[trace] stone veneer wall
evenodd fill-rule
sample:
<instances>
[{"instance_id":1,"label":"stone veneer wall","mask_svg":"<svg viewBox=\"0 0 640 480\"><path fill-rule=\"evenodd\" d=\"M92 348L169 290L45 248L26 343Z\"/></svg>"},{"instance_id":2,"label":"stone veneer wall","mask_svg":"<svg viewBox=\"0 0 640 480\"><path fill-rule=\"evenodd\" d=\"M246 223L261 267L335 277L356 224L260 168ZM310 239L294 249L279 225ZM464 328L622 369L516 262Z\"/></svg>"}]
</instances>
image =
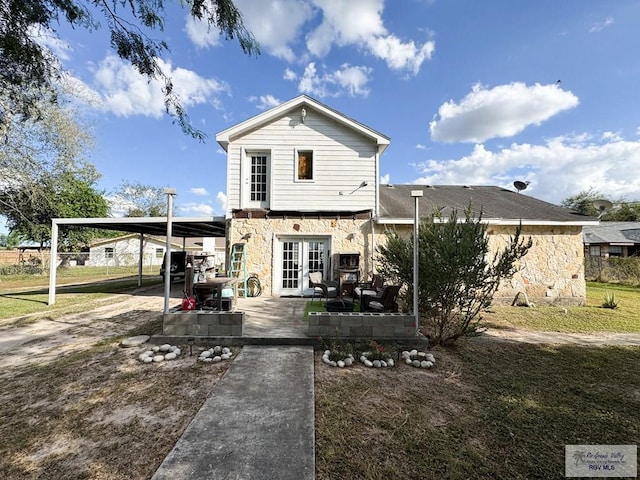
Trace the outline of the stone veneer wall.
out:
<instances>
[{"instance_id":1,"label":"stone veneer wall","mask_svg":"<svg viewBox=\"0 0 640 480\"><path fill-rule=\"evenodd\" d=\"M511 304L518 292L525 292L530 300L535 303L553 303L571 305L580 305L586 303L586 288L584 268L584 253L581 226L523 226L522 233L525 237L531 236L533 244L526 256L520 261L520 269L511 280L501 284L494 298L495 303ZM505 246L509 239L515 232L515 226L501 226L489 225L487 229L490 248L494 250ZM412 235L412 226L395 226L399 234ZM375 238L375 245L385 242L385 235L379 226Z\"/></svg>"},{"instance_id":2,"label":"stone veneer wall","mask_svg":"<svg viewBox=\"0 0 640 480\"><path fill-rule=\"evenodd\" d=\"M413 315L398 313L340 312L310 312L308 318L308 336L313 337L355 339L416 339L415 319Z\"/></svg>"},{"instance_id":3,"label":"stone veneer wall","mask_svg":"<svg viewBox=\"0 0 640 480\"><path fill-rule=\"evenodd\" d=\"M502 283L496 295L495 302L511 303L518 292L526 292L529 300L534 302L573 305L586 303L586 287L584 267L584 253L582 227L578 226L524 226L522 232L525 237L531 236L533 244L526 256L520 262L520 269L511 280ZM497 226L490 226L488 230L491 248L499 248L504 246L514 231L513 227Z\"/></svg>"},{"instance_id":4,"label":"stone veneer wall","mask_svg":"<svg viewBox=\"0 0 640 480\"><path fill-rule=\"evenodd\" d=\"M345 253L360 252L360 270L362 275L371 270L371 220L351 217L337 218L290 217L292 218L235 218L231 220L229 230L229 245L244 241L242 237L246 234L251 233L251 237L246 242L246 260L247 272L257 274L262 286L262 294L268 296L273 294L273 280L272 269L274 254L274 242L278 241L278 236L297 237L324 236L332 239L331 248L333 275L333 279L337 281L337 253Z\"/></svg>"},{"instance_id":5,"label":"stone veneer wall","mask_svg":"<svg viewBox=\"0 0 640 480\"><path fill-rule=\"evenodd\" d=\"M211 337L220 336L243 336L244 312L226 312L184 311L180 310L164 314L163 320L163 335L168 336L207 336Z\"/></svg>"}]
</instances>

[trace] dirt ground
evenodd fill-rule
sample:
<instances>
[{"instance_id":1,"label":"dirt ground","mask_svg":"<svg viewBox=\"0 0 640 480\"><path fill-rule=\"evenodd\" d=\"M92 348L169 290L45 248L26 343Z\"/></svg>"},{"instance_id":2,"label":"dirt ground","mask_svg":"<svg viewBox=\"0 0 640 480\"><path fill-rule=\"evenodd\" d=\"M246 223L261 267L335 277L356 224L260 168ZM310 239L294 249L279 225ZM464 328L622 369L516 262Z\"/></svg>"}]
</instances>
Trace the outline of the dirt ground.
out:
<instances>
[{"instance_id":1,"label":"dirt ground","mask_svg":"<svg viewBox=\"0 0 640 480\"><path fill-rule=\"evenodd\" d=\"M158 327L163 304L162 288L149 291L143 296L117 295L89 312L65 316L56 320L40 319L27 324L3 321L0 326L0 478L25 479L144 479L150 478L231 363L204 364L196 361L198 349L190 357L188 345L181 346L184 353L179 359L169 362L145 364L138 361L138 355L149 346L121 348L118 338L137 328L141 332Z\"/></svg>"}]
</instances>

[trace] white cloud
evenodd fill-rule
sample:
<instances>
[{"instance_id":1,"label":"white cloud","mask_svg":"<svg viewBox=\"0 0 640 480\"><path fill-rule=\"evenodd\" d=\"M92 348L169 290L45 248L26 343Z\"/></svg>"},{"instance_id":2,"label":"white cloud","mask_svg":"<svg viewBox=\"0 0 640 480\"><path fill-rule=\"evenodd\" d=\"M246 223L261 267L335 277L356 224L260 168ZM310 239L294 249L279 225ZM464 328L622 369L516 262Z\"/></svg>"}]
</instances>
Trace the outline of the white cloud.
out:
<instances>
[{"instance_id":1,"label":"white cloud","mask_svg":"<svg viewBox=\"0 0 640 480\"><path fill-rule=\"evenodd\" d=\"M531 86L518 82L487 89L479 85L474 85L471 92L458 103L450 100L439 107L438 114L430 124L431 138L436 141L447 142L482 142L492 138L513 136L523 131L527 126L539 124L564 110L576 107L580 101L572 92L563 90L557 84L547 85L536 84Z\"/></svg>"},{"instance_id":2,"label":"white cloud","mask_svg":"<svg viewBox=\"0 0 640 480\"><path fill-rule=\"evenodd\" d=\"M283 75L283 79L287 80L292 81L296 80L298 77L296 73L291 70L292 69L287 68L285 71L285 73Z\"/></svg>"},{"instance_id":3,"label":"white cloud","mask_svg":"<svg viewBox=\"0 0 640 480\"><path fill-rule=\"evenodd\" d=\"M417 74L423 62L431 58L435 50L435 43L430 40L421 45L417 45L414 41L404 42L394 35L389 33L383 24L382 15L384 4L384 0L363 0L357 1L329 0L315 0L314 2L323 12L323 21L316 29L307 36L307 47L312 54L321 58L327 55L334 44L340 47L349 46L354 46L362 48L386 62L389 68L400 71L407 71L413 74Z\"/></svg>"},{"instance_id":4,"label":"white cloud","mask_svg":"<svg viewBox=\"0 0 640 480\"><path fill-rule=\"evenodd\" d=\"M593 24L589 31L591 33L596 33L602 31L603 29L613 25L614 21L612 17L608 17L602 22L598 22Z\"/></svg>"},{"instance_id":5,"label":"white cloud","mask_svg":"<svg viewBox=\"0 0 640 480\"><path fill-rule=\"evenodd\" d=\"M186 202L188 203L180 204L178 208L181 213L185 214L185 216L215 216L215 210L211 205L204 203Z\"/></svg>"},{"instance_id":6,"label":"white cloud","mask_svg":"<svg viewBox=\"0 0 640 480\"><path fill-rule=\"evenodd\" d=\"M208 196L209 194L207 190L205 188L201 187L195 187L190 189L190 192L195 195L200 196Z\"/></svg>"},{"instance_id":7,"label":"white cloud","mask_svg":"<svg viewBox=\"0 0 640 480\"><path fill-rule=\"evenodd\" d=\"M385 174L380 177L380 184L385 185L390 183L390 174Z\"/></svg>"},{"instance_id":8,"label":"white cloud","mask_svg":"<svg viewBox=\"0 0 640 480\"><path fill-rule=\"evenodd\" d=\"M69 43L59 38L56 32L46 28L32 26L28 28L28 35L35 40L38 44L47 49L59 60L64 61L70 60L73 49Z\"/></svg>"},{"instance_id":9,"label":"white cloud","mask_svg":"<svg viewBox=\"0 0 640 480\"><path fill-rule=\"evenodd\" d=\"M451 184L496 185L512 188L513 180L528 180L532 182L527 191L539 198L556 203L569 196L591 188L616 198L625 196L630 200L640 199L640 141L611 140L595 141L588 134L575 137L559 137L548 140L545 145L515 144L497 151L487 150L484 145L476 145L470 154L456 159L428 160L417 165L422 176L415 182L429 184Z\"/></svg>"},{"instance_id":10,"label":"white cloud","mask_svg":"<svg viewBox=\"0 0 640 480\"><path fill-rule=\"evenodd\" d=\"M422 144L417 144L415 148L421 150L426 150L426 146Z\"/></svg>"},{"instance_id":11,"label":"white cloud","mask_svg":"<svg viewBox=\"0 0 640 480\"><path fill-rule=\"evenodd\" d=\"M282 102L280 100L272 95L265 95L257 97L254 96L249 98L252 103L256 103L256 107L261 110L265 110L277 106Z\"/></svg>"},{"instance_id":12,"label":"white cloud","mask_svg":"<svg viewBox=\"0 0 640 480\"><path fill-rule=\"evenodd\" d=\"M385 62L391 70L414 75L418 73L424 61L431 58L435 50L435 43L430 39L421 44L409 39L405 40L388 31L383 22L384 0L360 0L356 1L334 0L236 0L236 4L243 14L245 24L260 44L263 52L284 59L289 62L308 63L310 57L323 58L334 48L354 47ZM285 79L292 80L298 75L288 68L285 73ZM202 42L202 33L194 37L194 41Z\"/></svg>"},{"instance_id":13,"label":"white cloud","mask_svg":"<svg viewBox=\"0 0 640 480\"><path fill-rule=\"evenodd\" d=\"M130 65L112 54L103 59L94 73L95 89L102 98L103 108L119 116L143 115L160 118L165 112L164 96L162 92L163 83L158 80L150 80L141 75ZM228 86L216 80L203 78L192 71L181 68L173 68L171 64L158 58L159 65L162 69L174 82L174 92L180 99L184 107L205 103L216 104L215 94L228 91Z\"/></svg>"},{"instance_id":14,"label":"white cloud","mask_svg":"<svg viewBox=\"0 0 640 480\"><path fill-rule=\"evenodd\" d=\"M204 19L200 20L195 18L187 13L185 26L185 30L189 39L197 46L202 48L218 46L221 44L221 36L220 31L216 28L209 28L208 22Z\"/></svg>"},{"instance_id":15,"label":"white cloud","mask_svg":"<svg viewBox=\"0 0 640 480\"><path fill-rule=\"evenodd\" d=\"M311 4L307 1L291 0L238 0L234 2L243 15L245 26L252 32L262 49L272 55L292 62L296 60L296 55L290 45L298 41L302 29L305 23L312 18L315 12Z\"/></svg>"},{"instance_id":16,"label":"white cloud","mask_svg":"<svg viewBox=\"0 0 640 480\"><path fill-rule=\"evenodd\" d=\"M350 96L358 96L367 97L370 91L367 86L372 69L361 66L352 66L348 64L343 65L336 71L319 74L314 62L308 64L301 79L298 84L298 90L302 93L304 93L321 98L339 96L342 91L347 91Z\"/></svg>"},{"instance_id":17,"label":"white cloud","mask_svg":"<svg viewBox=\"0 0 640 480\"><path fill-rule=\"evenodd\" d=\"M221 208L221 211L226 212L227 208L227 197L225 193L220 191L217 195L216 198Z\"/></svg>"}]
</instances>

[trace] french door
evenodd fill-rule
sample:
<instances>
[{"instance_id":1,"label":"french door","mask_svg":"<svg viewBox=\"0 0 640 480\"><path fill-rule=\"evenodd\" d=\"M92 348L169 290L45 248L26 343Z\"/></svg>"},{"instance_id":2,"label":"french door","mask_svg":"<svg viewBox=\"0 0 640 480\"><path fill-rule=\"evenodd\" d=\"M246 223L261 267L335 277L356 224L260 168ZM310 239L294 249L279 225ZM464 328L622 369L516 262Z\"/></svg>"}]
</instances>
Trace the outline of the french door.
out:
<instances>
[{"instance_id":1,"label":"french door","mask_svg":"<svg viewBox=\"0 0 640 480\"><path fill-rule=\"evenodd\" d=\"M330 269L328 264L330 240L326 237L301 237L280 238L276 266L277 270L276 277L277 293L284 295L309 295L313 292L309 287L309 273L321 271L325 280Z\"/></svg>"}]
</instances>

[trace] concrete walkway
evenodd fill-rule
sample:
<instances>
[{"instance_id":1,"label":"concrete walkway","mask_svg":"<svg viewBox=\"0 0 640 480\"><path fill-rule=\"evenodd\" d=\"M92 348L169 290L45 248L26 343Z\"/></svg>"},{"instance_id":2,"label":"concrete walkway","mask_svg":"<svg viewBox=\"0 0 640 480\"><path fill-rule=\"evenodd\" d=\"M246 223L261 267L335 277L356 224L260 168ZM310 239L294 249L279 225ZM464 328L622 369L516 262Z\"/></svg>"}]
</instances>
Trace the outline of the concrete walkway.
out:
<instances>
[{"instance_id":1,"label":"concrete walkway","mask_svg":"<svg viewBox=\"0 0 640 480\"><path fill-rule=\"evenodd\" d=\"M153 480L174 479L209 480L252 480L311 480L315 478L313 350L311 346L262 346L246 345L238 356L153 477Z\"/></svg>"}]
</instances>

